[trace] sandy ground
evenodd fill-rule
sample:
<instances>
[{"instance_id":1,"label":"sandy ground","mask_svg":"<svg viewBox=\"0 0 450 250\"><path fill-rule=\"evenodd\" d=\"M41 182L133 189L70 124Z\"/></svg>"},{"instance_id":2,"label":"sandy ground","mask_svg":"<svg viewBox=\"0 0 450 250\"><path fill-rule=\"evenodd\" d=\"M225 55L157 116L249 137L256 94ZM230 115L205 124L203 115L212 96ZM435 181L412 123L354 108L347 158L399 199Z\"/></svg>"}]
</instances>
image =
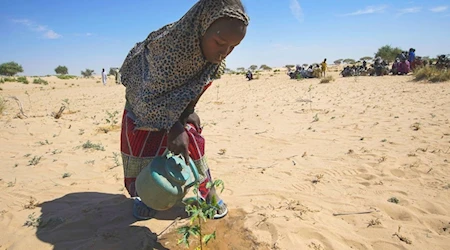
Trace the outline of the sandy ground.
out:
<instances>
[{"instance_id":1,"label":"sandy ground","mask_svg":"<svg viewBox=\"0 0 450 250\"><path fill-rule=\"evenodd\" d=\"M327 84L319 84L319 79L291 80L283 73L271 73L249 82L242 76L225 76L213 84L198 105L198 112L204 126L204 134L207 140L207 154L213 176L224 180L226 188L222 195L231 210L229 216L220 223L228 223L229 232L218 232L217 239L222 249L252 249L248 246L225 247L239 237L252 238L254 249L449 249L450 243L450 83L430 84L412 82L409 76L342 78L333 73L337 81ZM124 87L113 83L112 77L105 88L97 79L62 80L48 76L49 85L10 83L0 84L0 95L7 98L7 107L0 119L0 155L2 162L0 169L0 249L153 249L164 249L174 243L166 234L159 235L173 222L179 212L161 213L153 220L136 222L131 215L132 202L123 187L123 172L119 155L119 130L98 131L107 125L108 112L119 111L116 116L119 126L124 103ZM7 96L15 96L21 100L27 119L14 118L18 111L17 103ZM55 120L50 113L59 111L64 99L69 103L61 118ZM81 148L88 140L104 147L104 151Z\"/></svg>"}]
</instances>

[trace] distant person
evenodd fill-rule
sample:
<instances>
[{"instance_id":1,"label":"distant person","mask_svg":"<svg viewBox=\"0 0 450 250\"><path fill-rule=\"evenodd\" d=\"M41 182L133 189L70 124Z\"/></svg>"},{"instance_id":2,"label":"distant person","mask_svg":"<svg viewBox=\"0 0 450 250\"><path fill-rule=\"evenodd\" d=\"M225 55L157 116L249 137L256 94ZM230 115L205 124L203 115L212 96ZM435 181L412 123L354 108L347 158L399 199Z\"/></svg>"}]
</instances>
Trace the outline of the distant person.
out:
<instances>
[{"instance_id":1,"label":"distant person","mask_svg":"<svg viewBox=\"0 0 450 250\"><path fill-rule=\"evenodd\" d=\"M323 62L321 64L321 68L322 76L325 77L327 68L327 66L326 59L327 61L326 57Z\"/></svg>"},{"instance_id":2,"label":"distant person","mask_svg":"<svg viewBox=\"0 0 450 250\"><path fill-rule=\"evenodd\" d=\"M415 58L416 60L415 49L413 48L411 48L409 49L408 60L411 66L411 69L414 69L415 67L416 62Z\"/></svg>"},{"instance_id":3,"label":"distant person","mask_svg":"<svg viewBox=\"0 0 450 250\"><path fill-rule=\"evenodd\" d=\"M103 85L106 85L107 81L107 75L104 68L102 70L102 81Z\"/></svg>"},{"instance_id":4,"label":"distant person","mask_svg":"<svg viewBox=\"0 0 450 250\"><path fill-rule=\"evenodd\" d=\"M253 75L251 71L249 69L246 74L246 78L250 81L251 80L253 80Z\"/></svg>"}]
</instances>

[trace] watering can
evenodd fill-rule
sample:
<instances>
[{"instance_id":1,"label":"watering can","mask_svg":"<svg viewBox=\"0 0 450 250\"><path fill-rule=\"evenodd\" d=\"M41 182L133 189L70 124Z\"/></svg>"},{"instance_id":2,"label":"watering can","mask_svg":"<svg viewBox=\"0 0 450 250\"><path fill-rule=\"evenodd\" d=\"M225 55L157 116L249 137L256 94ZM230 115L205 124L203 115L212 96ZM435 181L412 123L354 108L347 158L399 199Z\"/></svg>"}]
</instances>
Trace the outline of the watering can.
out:
<instances>
[{"instance_id":1,"label":"watering can","mask_svg":"<svg viewBox=\"0 0 450 250\"><path fill-rule=\"evenodd\" d=\"M163 155L155 157L150 164L143 169L137 177L135 185L136 186L136 190L142 202L153 209L160 211L168 210L183 199L190 188L199 182L199 174L194 162L190 158L189 165L186 164L183 156L174 154L167 150Z\"/></svg>"}]
</instances>

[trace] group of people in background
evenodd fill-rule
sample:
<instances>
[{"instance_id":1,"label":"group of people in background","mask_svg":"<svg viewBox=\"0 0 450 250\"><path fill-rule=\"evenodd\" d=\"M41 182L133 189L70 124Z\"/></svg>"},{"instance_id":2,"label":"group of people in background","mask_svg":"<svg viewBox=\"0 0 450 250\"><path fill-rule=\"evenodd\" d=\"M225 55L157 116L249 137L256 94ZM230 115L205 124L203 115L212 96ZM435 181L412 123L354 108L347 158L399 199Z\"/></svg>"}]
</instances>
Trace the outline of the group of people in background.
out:
<instances>
[{"instance_id":1,"label":"group of people in background","mask_svg":"<svg viewBox=\"0 0 450 250\"><path fill-rule=\"evenodd\" d=\"M416 60L415 49L410 47L409 52L404 51L398 56L397 57L392 65L391 72L394 75L406 75L416 67Z\"/></svg>"}]
</instances>

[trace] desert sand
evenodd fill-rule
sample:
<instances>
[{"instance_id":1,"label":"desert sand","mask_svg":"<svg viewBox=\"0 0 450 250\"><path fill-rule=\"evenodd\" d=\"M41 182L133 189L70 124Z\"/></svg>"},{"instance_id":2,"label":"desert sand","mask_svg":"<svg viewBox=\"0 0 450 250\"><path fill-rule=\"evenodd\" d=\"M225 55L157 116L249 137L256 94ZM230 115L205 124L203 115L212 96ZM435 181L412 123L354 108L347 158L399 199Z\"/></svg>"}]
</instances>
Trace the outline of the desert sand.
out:
<instances>
[{"instance_id":1,"label":"desert sand","mask_svg":"<svg viewBox=\"0 0 450 250\"><path fill-rule=\"evenodd\" d=\"M211 249L450 249L450 82L435 84L413 82L409 76L359 77L341 78L333 71L335 82L319 84L319 79L291 80L283 72L262 74L258 80L247 81L243 75L227 75L213 83L198 105L198 113L204 126L208 160L213 176L226 182L222 196L231 211L224 220L213 221L211 228L217 228L217 239ZM183 208L159 214L154 219L137 222L131 214L132 202L123 186L123 173L119 151L121 117L124 105L124 87L110 78L107 87L100 84L99 78L64 80L53 77L45 77L49 85L39 85L16 83L0 84L0 95L7 99L6 109L0 117L0 155L2 162L0 169L0 249L170 249L176 245L172 231L187 221L177 219ZM105 131L107 112L117 111L117 127ZM15 96L21 101L26 117L18 118L18 104L7 96ZM105 150L83 149L82 145L88 141L101 145ZM66 108L60 119L52 118L52 112L57 112L66 99Z\"/></svg>"}]
</instances>

